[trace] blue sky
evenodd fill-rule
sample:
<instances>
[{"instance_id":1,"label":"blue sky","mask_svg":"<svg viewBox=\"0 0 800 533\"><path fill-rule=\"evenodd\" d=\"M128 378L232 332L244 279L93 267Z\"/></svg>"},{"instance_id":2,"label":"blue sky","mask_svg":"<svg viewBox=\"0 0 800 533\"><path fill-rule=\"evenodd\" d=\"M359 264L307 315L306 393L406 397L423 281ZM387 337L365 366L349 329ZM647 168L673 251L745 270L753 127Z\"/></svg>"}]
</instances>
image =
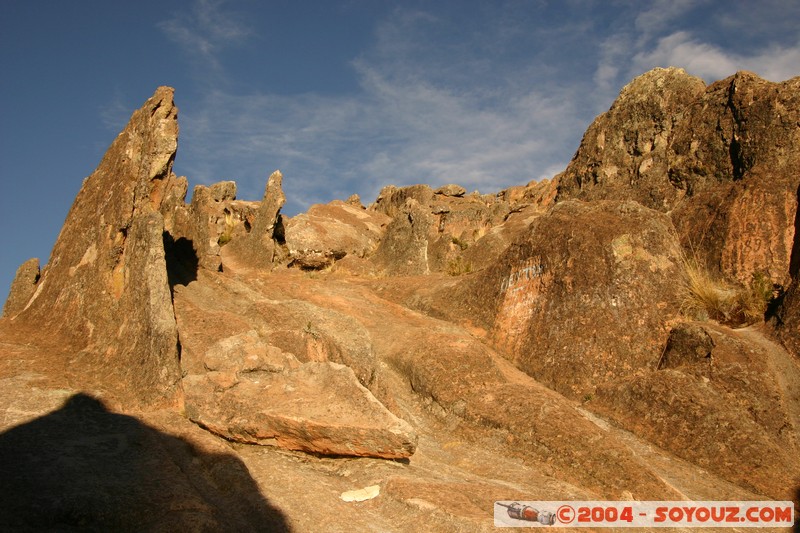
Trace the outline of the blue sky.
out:
<instances>
[{"instance_id":1,"label":"blue sky","mask_svg":"<svg viewBox=\"0 0 800 533\"><path fill-rule=\"evenodd\" d=\"M459 183L471 190L490 192L556 174L566 166L591 120L608 108L623 85L652 67L675 65L710 82L745 68L775 82L800 75L800 0L676 0L672 1L582 0L380 1L138 0L134 2L102 0L1 0L0 15L0 221L5 229L0 260L0 296L5 296L18 264L33 256L45 263L75 194L131 114L161 85L175 86L181 132L174 171L189 178L190 186L234 179L242 199L260 199L267 176L275 169L283 170L288 215L303 211L311 204L359 194L365 203L373 201L382 185Z\"/></svg>"}]
</instances>

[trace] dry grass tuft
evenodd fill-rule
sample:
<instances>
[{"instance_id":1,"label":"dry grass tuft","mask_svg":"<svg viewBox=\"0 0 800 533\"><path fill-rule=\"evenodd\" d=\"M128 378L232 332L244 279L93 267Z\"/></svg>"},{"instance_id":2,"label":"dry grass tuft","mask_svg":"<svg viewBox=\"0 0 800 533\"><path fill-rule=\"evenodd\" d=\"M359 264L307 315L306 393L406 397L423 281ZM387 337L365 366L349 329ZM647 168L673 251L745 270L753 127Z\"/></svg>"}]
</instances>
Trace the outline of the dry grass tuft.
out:
<instances>
[{"instance_id":1,"label":"dry grass tuft","mask_svg":"<svg viewBox=\"0 0 800 533\"><path fill-rule=\"evenodd\" d=\"M749 286L729 282L714 274L695 257L683 259L683 281L681 293L681 311L686 315L698 320L713 320L728 325L737 326L751 324L762 321L768 305L773 296L771 280L762 274L755 274Z\"/></svg>"},{"instance_id":2,"label":"dry grass tuft","mask_svg":"<svg viewBox=\"0 0 800 533\"><path fill-rule=\"evenodd\" d=\"M447 273L451 276L459 276L471 273L473 269L471 262L466 261L461 257L459 256L449 262L447 266Z\"/></svg>"}]
</instances>

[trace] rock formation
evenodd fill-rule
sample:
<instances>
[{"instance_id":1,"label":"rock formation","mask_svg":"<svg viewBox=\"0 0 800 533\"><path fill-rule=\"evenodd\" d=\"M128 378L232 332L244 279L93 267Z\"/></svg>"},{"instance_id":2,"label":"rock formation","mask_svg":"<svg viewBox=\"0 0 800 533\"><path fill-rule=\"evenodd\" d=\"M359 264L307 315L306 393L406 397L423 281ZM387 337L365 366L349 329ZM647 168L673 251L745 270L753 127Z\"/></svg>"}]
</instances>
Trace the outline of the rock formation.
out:
<instances>
[{"instance_id":1,"label":"rock formation","mask_svg":"<svg viewBox=\"0 0 800 533\"><path fill-rule=\"evenodd\" d=\"M800 160L800 132L797 125L800 102L800 78L771 84L745 71L705 87L704 82L676 68L651 70L626 86L613 106L590 126L569 166L558 178L558 199L632 199L654 209L669 212L688 254L696 254L711 267L746 284L757 274L762 274L783 287L788 287L790 258L793 246Z\"/></svg>"},{"instance_id":2,"label":"rock formation","mask_svg":"<svg viewBox=\"0 0 800 533\"><path fill-rule=\"evenodd\" d=\"M331 266L334 262L347 256L363 258L372 254L380 241L391 218L374 211L367 211L361 207L338 201L325 205L314 205L307 212L292 218L286 223L285 240L289 256L290 265L305 269L316 270Z\"/></svg>"},{"instance_id":3,"label":"rock formation","mask_svg":"<svg viewBox=\"0 0 800 533\"><path fill-rule=\"evenodd\" d=\"M33 258L25 262L18 268L10 289L9 294L3 309L3 316L8 317L12 317L24 310L31 298L35 293L41 274L40 270L39 259Z\"/></svg>"},{"instance_id":4,"label":"rock formation","mask_svg":"<svg viewBox=\"0 0 800 533\"><path fill-rule=\"evenodd\" d=\"M111 145L97 169L85 181L70 211L36 287L35 293L17 319L58 331L85 345L89 367L102 366L97 371L113 375L112 382L127 383L126 390L145 403L172 399L179 385L178 338L167 275L164 247L164 219L160 210L176 179L171 171L177 147L177 113L171 88L161 87L131 118L127 126ZM102 361L92 354L103 353Z\"/></svg>"},{"instance_id":5,"label":"rock formation","mask_svg":"<svg viewBox=\"0 0 800 533\"><path fill-rule=\"evenodd\" d=\"M178 130L171 88L160 88L132 118L78 194L45 268L34 259L20 266L0 324L0 455L13 459L0 464L0 521L17 529L299 530L490 531L496 500L789 500L800 501L800 249L797 242L800 135L800 78L774 84L743 72L708 86L677 68L651 70L626 86L611 108L592 123L567 169L555 178L482 195L457 185L386 187L368 208L355 196L284 217L281 172L270 174L261 201L239 200L233 181L195 187L187 205L188 179L172 174ZM747 327L717 323L692 311L747 297L754 300ZM705 273L700 287L692 285L692 267Z\"/></svg>"},{"instance_id":6,"label":"rock formation","mask_svg":"<svg viewBox=\"0 0 800 533\"><path fill-rule=\"evenodd\" d=\"M286 200L282 187L283 176L280 171L275 171L269 176L265 189L265 193L252 221L246 224L251 227L243 238L232 240L223 255L235 263L255 268L267 269L272 268L273 262L282 260L281 246L285 241L285 229L280 211Z\"/></svg>"},{"instance_id":7,"label":"rock formation","mask_svg":"<svg viewBox=\"0 0 800 533\"><path fill-rule=\"evenodd\" d=\"M674 281L680 278L680 256L677 238L668 217L635 202L600 201L588 204L564 200L532 223L523 237L514 242L492 267L487 268L476 277L474 291L480 302L495 345L528 374L557 391L577 399L591 393L595 384L628 375L640 369L653 367L666 334L665 325L679 313Z\"/></svg>"}]
</instances>

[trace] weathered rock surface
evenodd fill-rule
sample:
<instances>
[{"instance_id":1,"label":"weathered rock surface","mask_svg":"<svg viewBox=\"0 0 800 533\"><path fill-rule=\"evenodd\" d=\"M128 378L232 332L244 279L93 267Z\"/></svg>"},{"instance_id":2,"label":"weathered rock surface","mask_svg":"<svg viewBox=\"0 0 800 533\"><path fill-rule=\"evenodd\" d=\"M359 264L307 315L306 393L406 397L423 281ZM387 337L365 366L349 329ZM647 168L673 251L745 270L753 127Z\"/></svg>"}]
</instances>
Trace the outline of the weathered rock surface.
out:
<instances>
[{"instance_id":1,"label":"weathered rock surface","mask_svg":"<svg viewBox=\"0 0 800 533\"><path fill-rule=\"evenodd\" d=\"M671 335L667 350L674 350L677 344L688 348L691 357L700 358L657 371L643 370L633 376L599 386L595 397L586 405L594 412L608 417L644 438L733 482L777 499L794 498L791 488L800 478L799 448L800 426L797 400L800 395L800 368L787 353L752 330L732 331L720 326L708 327L708 331L695 325L684 325Z\"/></svg>"},{"instance_id":2,"label":"weathered rock surface","mask_svg":"<svg viewBox=\"0 0 800 533\"><path fill-rule=\"evenodd\" d=\"M3 308L3 316L8 317L13 317L23 310L27 305L36 290L41 273L38 259L32 258L25 262L18 268L10 289L9 295Z\"/></svg>"},{"instance_id":3,"label":"weathered rock surface","mask_svg":"<svg viewBox=\"0 0 800 533\"><path fill-rule=\"evenodd\" d=\"M664 351L658 364L658 369L669 368L678 368L682 366L707 365L710 370L711 363L711 355L715 345L713 338L700 324L680 324L670 331Z\"/></svg>"},{"instance_id":4,"label":"weathered rock surface","mask_svg":"<svg viewBox=\"0 0 800 533\"><path fill-rule=\"evenodd\" d=\"M522 187L519 192L509 195L510 199L505 199L506 191L493 196L472 194L465 197L460 192L464 189L454 185L432 191L426 184L399 188L392 186L384 188L370 209L391 216L392 220L373 258L379 269L390 275L414 275L435 272L446 272L452 275L462 275L484 266L490 259L486 253L472 252L471 248L493 230L504 233L499 229L515 208L521 210L534 203L540 206L544 203L537 187ZM495 250L507 246L508 242L494 234L482 250Z\"/></svg>"},{"instance_id":5,"label":"weathered rock surface","mask_svg":"<svg viewBox=\"0 0 800 533\"><path fill-rule=\"evenodd\" d=\"M146 403L173 399L180 377L176 327L167 275L164 248L164 219L159 211L174 179L171 170L177 146L177 113L171 88L161 87L131 118L129 123L112 144L94 173L86 179L69 213L27 309L16 318L63 332L87 343L87 352L101 353L103 357L89 356L94 371L107 373L129 393Z\"/></svg>"},{"instance_id":6,"label":"weathered rock surface","mask_svg":"<svg viewBox=\"0 0 800 533\"><path fill-rule=\"evenodd\" d=\"M249 287L229 279L216 284L212 273L202 273L200 279L206 287L195 284L176 288L175 299L183 348L182 364L188 375L183 379L186 411L190 418L225 438L246 443L269 444L283 448L325 454L402 458L413 454L417 437L409 425L388 412L366 387L383 392L369 333L354 319L335 310L292 298L265 298Z\"/></svg>"},{"instance_id":7,"label":"weathered rock surface","mask_svg":"<svg viewBox=\"0 0 800 533\"><path fill-rule=\"evenodd\" d=\"M548 214L535 219L526 233L502 255L494 266L486 269L469 285L475 289L470 292L476 314L490 330L494 344L520 368L539 381L570 397L577 398L590 393L594 385L610 378L629 375L638 369L655 366L666 335L665 323L679 311L674 287L680 278L678 239L668 217L632 201L623 202L601 201L593 203L571 201L558 203Z\"/></svg>"},{"instance_id":8,"label":"weathered rock surface","mask_svg":"<svg viewBox=\"0 0 800 533\"><path fill-rule=\"evenodd\" d=\"M413 275L430 273L430 267L428 259L428 247L434 222L432 214L414 198L410 197L387 228L385 236L375 253L374 260L379 265L390 275Z\"/></svg>"},{"instance_id":9,"label":"weathered rock surface","mask_svg":"<svg viewBox=\"0 0 800 533\"><path fill-rule=\"evenodd\" d=\"M596 119L586 133L578 151L565 172L558 176L558 199L633 199L656 210L670 211L685 248L722 273L748 284L754 274L765 274L775 283L787 286L800 179L796 171L800 163L800 77L780 83L768 82L744 71L708 86L678 68L651 70L626 86L610 110Z\"/></svg>"},{"instance_id":10,"label":"weathered rock surface","mask_svg":"<svg viewBox=\"0 0 800 533\"><path fill-rule=\"evenodd\" d=\"M275 372L275 363L268 365L255 362L245 367L226 367L200 375L187 376L184 380L187 417L213 432L228 439L250 444L271 444L287 449L321 454L399 459L411 456L417 447L417 437L410 425L389 412L368 390L358 383L352 370L336 363L306 363L295 368Z\"/></svg>"},{"instance_id":11,"label":"weathered rock surface","mask_svg":"<svg viewBox=\"0 0 800 533\"><path fill-rule=\"evenodd\" d=\"M444 186L440 187L434 191L436 195L437 194L453 197L460 197L464 196L467 192L465 188L459 185L455 184L449 184Z\"/></svg>"},{"instance_id":12,"label":"weathered rock surface","mask_svg":"<svg viewBox=\"0 0 800 533\"><path fill-rule=\"evenodd\" d=\"M676 118L681 116L704 94L705 84L701 79L688 75L683 69L670 68L652 70L638 77L624 87L609 111L596 118L585 133L578 150L566 170L557 177L559 199L574 198L585 200L610 199L632 199L650 208L666 210L673 207L682 197L685 191L671 186L667 176L670 166L669 148L671 138L675 136Z\"/></svg>"},{"instance_id":13,"label":"weathered rock surface","mask_svg":"<svg viewBox=\"0 0 800 533\"><path fill-rule=\"evenodd\" d=\"M262 203L237 201L232 181L196 188L191 204L184 203L189 181L170 172L177 132L170 90L162 89L137 113L79 194L49 263L37 282L34 262L22 269L10 317L0 318L0 452L12 462L0 462L0 521L18 529L492 531L493 501L551 499L730 500L796 499L800 485L800 316L796 286L800 261L795 243L797 128L795 80L775 85L743 73L708 87L677 69L658 69L630 83L612 109L591 127L569 168L558 178L483 195L455 186L386 187L369 209L352 197L286 220L280 173L270 176ZM685 252L695 231L706 231L698 259L740 282L759 271L788 292L773 306L775 331L792 355L770 340L765 326L734 330L709 322L690 322L681 313Z\"/></svg>"},{"instance_id":14,"label":"weathered rock surface","mask_svg":"<svg viewBox=\"0 0 800 533\"><path fill-rule=\"evenodd\" d=\"M286 223L285 240L291 266L314 270L329 267L336 261L348 255L365 258L374 252L391 219L383 214L339 201L335 201L325 205L313 205L307 212L291 218Z\"/></svg>"},{"instance_id":15,"label":"weathered rock surface","mask_svg":"<svg viewBox=\"0 0 800 533\"><path fill-rule=\"evenodd\" d=\"M283 256L282 246L285 241L285 229L280 211L286 200L282 187L283 176L281 172L276 170L268 178L263 198L253 220L251 230L243 236L232 239L222 252L223 265L227 259L236 264L252 268L270 269L274 261L279 263Z\"/></svg>"}]
</instances>

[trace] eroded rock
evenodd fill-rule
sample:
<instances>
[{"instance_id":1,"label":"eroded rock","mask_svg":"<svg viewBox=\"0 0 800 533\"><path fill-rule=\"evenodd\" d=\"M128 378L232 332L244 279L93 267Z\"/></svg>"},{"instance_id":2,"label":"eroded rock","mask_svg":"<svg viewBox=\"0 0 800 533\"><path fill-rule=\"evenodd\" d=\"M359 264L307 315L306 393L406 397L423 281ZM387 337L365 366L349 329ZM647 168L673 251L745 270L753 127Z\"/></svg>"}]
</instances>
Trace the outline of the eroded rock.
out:
<instances>
[{"instance_id":1,"label":"eroded rock","mask_svg":"<svg viewBox=\"0 0 800 533\"><path fill-rule=\"evenodd\" d=\"M494 344L529 375L568 396L577 398L588 393L595 384L613 377L629 374L639 368L655 366L666 335L665 322L677 314L676 285L681 278L679 248L674 230L668 217L634 202L605 201L590 203L571 201L558 203L548 214L534 219L527 232L504 253L493 267L488 268L469 285L477 317L490 326Z\"/></svg>"},{"instance_id":2,"label":"eroded rock","mask_svg":"<svg viewBox=\"0 0 800 533\"><path fill-rule=\"evenodd\" d=\"M363 258L373 254L390 220L389 217L375 211L368 211L359 206L339 201L335 201L325 205L316 204L305 213L296 216L286 221L285 240L291 266L314 270L329 267L336 261L348 255Z\"/></svg>"},{"instance_id":3,"label":"eroded rock","mask_svg":"<svg viewBox=\"0 0 800 533\"><path fill-rule=\"evenodd\" d=\"M410 425L393 415L365 388L359 384L352 370L343 365L327 362L304 364L295 369L282 372L271 372L261 367L247 370L241 369L234 375L221 375L216 372L184 378L186 397L186 411L189 418L224 438L246 443L276 445L283 448L327 455L341 455L392 458L410 457L416 449L417 437Z\"/></svg>"},{"instance_id":4,"label":"eroded rock","mask_svg":"<svg viewBox=\"0 0 800 533\"><path fill-rule=\"evenodd\" d=\"M9 294L3 309L3 317L12 317L24 310L37 288L41 273L38 259L32 258L22 264L17 270L11 286Z\"/></svg>"},{"instance_id":5,"label":"eroded rock","mask_svg":"<svg viewBox=\"0 0 800 533\"><path fill-rule=\"evenodd\" d=\"M252 228L247 234L231 240L224 248L222 255L223 265L227 258L235 264L251 268L271 269L274 261L280 261L283 257L282 247L285 241L285 231L280 211L286 200L282 187L283 174L276 169L268 179L262 201L259 205L252 224Z\"/></svg>"},{"instance_id":6,"label":"eroded rock","mask_svg":"<svg viewBox=\"0 0 800 533\"><path fill-rule=\"evenodd\" d=\"M177 146L177 109L173 102L173 89L161 86L140 110L134 112L128 124L111 145L97 169L83 183L52 251L50 262L43 270L35 295L19 318L58 330L87 345L85 359L89 367L108 375L110 385L123 389L139 402L149 403L173 398L180 375L177 334L168 281L164 247L164 220L160 210L165 198L171 197L171 188L176 182L171 170Z\"/></svg>"},{"instance_id":7,"label":"eroded rock","mask_svg":"<svg viewBox=\"0 0 800 533\"><path fill-rule=\"evenodd\" d=\"M745 71L705 87L702 81L686 74L681 68L656 69L640 76L624 88L610 110L597 118L587 131L576 154L567 169L558 176L558 199L633 199L653 209L670 212L685 249L713 268L744 284L751 284L753 275L765 275L776 284L787 286L800 179L795 169L800 165L800 77L780 83L771 83Z\"/></svg>"}]
</instances>

